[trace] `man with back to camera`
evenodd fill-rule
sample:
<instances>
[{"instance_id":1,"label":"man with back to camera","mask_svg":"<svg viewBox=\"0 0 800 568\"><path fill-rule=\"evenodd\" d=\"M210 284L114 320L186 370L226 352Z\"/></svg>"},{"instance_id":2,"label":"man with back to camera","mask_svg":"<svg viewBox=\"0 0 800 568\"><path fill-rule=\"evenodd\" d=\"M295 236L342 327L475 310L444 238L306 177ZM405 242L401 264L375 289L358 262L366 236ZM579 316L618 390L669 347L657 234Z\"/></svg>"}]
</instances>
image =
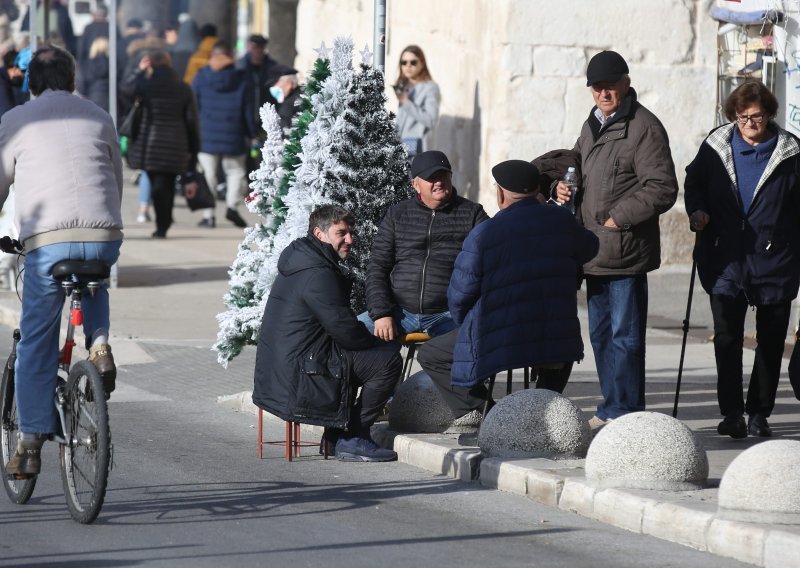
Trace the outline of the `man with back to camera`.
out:
<instances>
[{"instance_id":1,"label":"man with back to camera","mask_svg":"<svg viewBox=\"0 0 800 568\"><path fill-rule=\"evenodd\" d=\"M41 467L40 451L45 439L56 430L56 410L52 400L57 376L59 331L65 295L61 284L49 274L53 266L62 260L99 260L111 265L117 261L123 236L120 209L123 182L120 150L115 127L109 114L93 103L72 94L75 88L75 61L67 51L53 47L43 47L35 53L28 66L30 91L38 98L5 113L0 126L0 203L4 203L13 182L16 194L16 222L26 253L24 264L24 291L21 316L21 339L17 346L16 390L20 437L15 455L8 463L6 474L29 476L38 474ZM102 378L107 394L115 389L116 370L108 341L110 321L108 293L105 284L95 294L83 296L84 319L83 327L90 356Z\"/></svg>"},{"instance_id":2,"label":"man with back to camera","mask_svg":"<svg viewBox=\"0 0 800 568\"><path fill-rule=\"evenodd\" d=\"M481 407L490 395L483 383L486 378L500 371L528 367L555 368L584 358L575 284L579 268L598 252L598 239L591 232L577 224L568 211L553 205L541 204L538 199L539 173L535 166L523 160L509 160L496 165L492 170L497 186L498 214L474 229L466 239L456 261L447 294L450 312L459 328L428 341L419 350L418 361L431 378L456 418ZM561 392L566 384L550 374L541 376L536 387Z\"/></svg>"},{"instance_id":3,"label":"man with back to camera","mask_svg":"<svg viewBox=\"0 0 800 568\"><path fill-rule=\"evenodd\" d=\"M576 219L600 238L600 252L584 266L590 333L603 398L589 424L594 433L613 419L645 408L645 335L648 299L647 273L660 267L660 239L659 216L671 208L677 198L678 186L666 131L658 118L637 101L637 94L632 87L627 62L615 51L603 51L592 57L587 68L587 83L595 103L574 148L581 156L582 181L576 202ZM570 200L570 191L562 181L556 187L557 199L563 203Z\"/></svg>"},{"instance_id":4,"label":"man with back to camera","mask_svg":"<svg viewBox=\"0 0 800 568\"><path fill-rule=\"evenodd\" d=\"M447 289L455 260L467 235L474 227L489 218L482 206L458 195L452 184L452 171L450 163L445 154L439 151L427 151L415 156L411 166L412 183L416 196L390 207L381 223L371 249L366 281L367 311L358 317L376 336L385 341L394 341L401 333L424 332L432 336L442 335L455 327L447 307Z\"/></svg>"},{"instance_id":5,"label":"man with back to camera","mask_svg":"<svg viewBox=\"0 0 800 568\"><path fill-rule=\"evenodd\" d=\"M257 406L285 420L327 426L325 438L329 444L335 444L335 455L342 461L380 462L397 460L396 452L378 446L371 438L370 429L392 392L400 376L402 364L398 348L378 340L358 321L350 306L350 287L338 263L348 256L353 242L354 216L338 205L322 205L310 214L308 235L292 242L281 254L278 264L279 273L270 291L263 318L257 349L253 401ZM353 404L354 392L359 386L361 391Z\"/></svg>"}]
</instances>

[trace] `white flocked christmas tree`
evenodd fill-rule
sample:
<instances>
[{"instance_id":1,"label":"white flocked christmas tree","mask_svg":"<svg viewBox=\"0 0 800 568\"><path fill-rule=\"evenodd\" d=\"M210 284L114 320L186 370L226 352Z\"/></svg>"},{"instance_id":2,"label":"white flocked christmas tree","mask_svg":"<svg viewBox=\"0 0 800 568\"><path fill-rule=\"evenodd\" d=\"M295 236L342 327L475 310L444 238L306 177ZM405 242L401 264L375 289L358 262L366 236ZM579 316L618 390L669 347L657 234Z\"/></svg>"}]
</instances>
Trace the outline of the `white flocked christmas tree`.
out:
<instances>
[{"instance_id":1,"label":"white flocked christmas tree","mask_svg":"<svg viewBox=\"0 0 800 568\"><path fill-rule=\"evenodd\" d=\"M305 92L305 109L296 120L288 142L283 145L277 114L269 103L260 112L267 137L262 152L263 160L259 169L252 173L251 193L246 200L249 210L262 216L265 221L247 231L230 270L230 289L224 298L227 310L218 315L219 331L215 348L220 363L225 365L240 353L244 346L256 344L269 291L277 273L277 261L289 242L307 235L309 213L323 203L340 203L355 213L357 220L357 243L350 263L354 280L354 308L363 307L363 282L369 249L378 224L388 206L408 196L410 189L404 150L395 133L392 114L384 109L383 79L380 72L368 67L370 55L366 48L361 54L364 62L358 75L352 69L353 45L349 38L336 38L332 51L323 46L317 50L319 56Z\"/></svg>"}]
</instances>

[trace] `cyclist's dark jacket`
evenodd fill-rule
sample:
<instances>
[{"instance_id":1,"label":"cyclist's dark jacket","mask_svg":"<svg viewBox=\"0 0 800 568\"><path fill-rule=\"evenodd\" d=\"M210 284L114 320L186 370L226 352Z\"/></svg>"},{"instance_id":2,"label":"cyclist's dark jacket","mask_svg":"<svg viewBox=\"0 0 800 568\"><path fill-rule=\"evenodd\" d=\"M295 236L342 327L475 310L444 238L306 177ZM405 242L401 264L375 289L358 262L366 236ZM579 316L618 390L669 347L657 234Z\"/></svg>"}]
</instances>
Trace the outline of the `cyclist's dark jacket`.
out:
<instances>
[{"instance_id":1,"label":"cyclist's dark jacket","mask_svg":"<svg viewBox=\"0 0 800 568\"><path fill-rule=\"evenodd\" d=\"M349 302L349 284L339 268L337 256L330 245L321 242L313 236L306 236L292 242L281 254L278 264L279 274L271 289L262 321L256 359L253 400L256 405L284 420L342 428L346 427L349 407L347 386L350 364L344 350L359 351L382 345L382 341L370 334L365 326L356 319Z\"/></svg>"},{"instance_id":2,"label":"cyclist's dark jacket","mask_svg":"<svg viewBox=\"0 0 800 568\"><path fill-rule=\"evenodd\" d=\"M453 195L448 203L437 209L429 209L416 196L391 207L382 221L371 250L366 282L367 304L370 316L373 320L390 315L394 306L399 306L412 313L428 314L448 311L447 290L456 257L460 251L464 240L475 225L489 218L482 206L457 195Z\"/></svg>"}]
</instances>

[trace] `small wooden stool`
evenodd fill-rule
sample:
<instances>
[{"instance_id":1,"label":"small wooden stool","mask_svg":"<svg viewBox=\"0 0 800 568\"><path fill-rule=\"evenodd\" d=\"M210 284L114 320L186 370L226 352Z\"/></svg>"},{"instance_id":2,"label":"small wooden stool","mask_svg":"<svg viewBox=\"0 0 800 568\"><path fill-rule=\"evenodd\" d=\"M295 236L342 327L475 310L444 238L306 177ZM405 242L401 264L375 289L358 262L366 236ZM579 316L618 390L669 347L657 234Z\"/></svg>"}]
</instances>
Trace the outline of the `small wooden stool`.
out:
<instances>
[{"instance_id":1,"label":"small wooden stool","mask_svg":"<svg viewBox=\"0 0 800 568\"><path fill-rule=\"evenodd\" d=\"M399 343L403 346L407 346L407 351L403 368L402 379L404 381L408 379L410 375L412 366L416 352L418 346L422 345L426 342L431 339L431 336L423 332L414 332L410 333L404 334L399 337Z\"/></svg>"},{"instance_id":2,"label":"small wooden stool","mask_svg":"<svg viewBox=\"0 0 800 568\"><path fill-rule=\"evenodd\" d=\"M300 447L319 447L319 442L302 441L300 437L300 423L285 421L285 437L283 441L264 441L264 428L263 409L259 408L258 429L258 444L257 451L259 459L263 459L263 449L264 445L281 445L285 446L285 459L290 462L296 457L300 457ZM322 443L324 459L328 460L328 443Z\"/></svg>"}]
</instances>

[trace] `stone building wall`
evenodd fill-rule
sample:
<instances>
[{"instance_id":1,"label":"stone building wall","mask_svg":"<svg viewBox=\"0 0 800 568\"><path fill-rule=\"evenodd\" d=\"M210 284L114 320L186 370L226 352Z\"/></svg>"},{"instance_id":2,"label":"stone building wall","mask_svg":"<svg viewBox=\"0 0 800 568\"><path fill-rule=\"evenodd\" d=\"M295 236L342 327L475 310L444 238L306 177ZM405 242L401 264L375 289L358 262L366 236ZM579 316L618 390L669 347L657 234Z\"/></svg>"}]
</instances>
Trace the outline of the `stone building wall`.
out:
<instances>
[{"instance_id":1,"label":"stone building wall","mask_svg":"<svg viewBox=\"0 0 800 568\"><path fill-rule=\"evenodd\" d=\"M603 49L617 50L628 60L633 84L642 103L661 118L669 134L679 180L706 133L715 125L716 23L707 16L713 0L457 0L387 0L387 85L395 81L402 47L415 42L424 49L430 70L442 93L441 116L433 146L446 152L454 165L454 182L461 193L481 201L490 212L496 210L490 166L507 158L531 159L553 148L571 148L592 105L591 95L585 84L585 68L590 57ZM309 70L314 58L313 48L340 35L352 35L358 50L373 42L373 2L368 0L300 0L297 16L297 69ZM691 244L679 201L671 215L663 217L665 262L686 260ZM394 94L387 88L390 104L396 106Z\"/></svg>"}]
</instances>

